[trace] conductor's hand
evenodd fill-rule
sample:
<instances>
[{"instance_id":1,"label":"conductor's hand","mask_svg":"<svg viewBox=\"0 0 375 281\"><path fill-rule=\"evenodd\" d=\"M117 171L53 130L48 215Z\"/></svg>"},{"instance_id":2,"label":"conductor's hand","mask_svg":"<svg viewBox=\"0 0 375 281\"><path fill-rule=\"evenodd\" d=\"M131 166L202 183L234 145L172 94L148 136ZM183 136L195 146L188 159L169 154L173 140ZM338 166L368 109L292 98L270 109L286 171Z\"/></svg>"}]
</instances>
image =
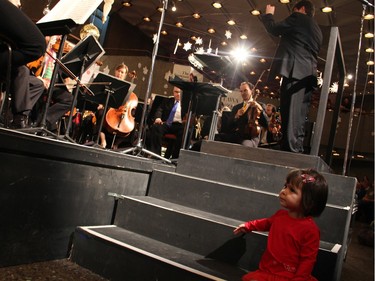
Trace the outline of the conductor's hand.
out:
<instances>
[{"instance_id":1,"label":"conductor's hand","mask_svg":"<svg viewBox=\"0 0 375 281\"><path fill-rule=\"evenodd\" d=\"M274 15L275 11L275 6L267 4L269 5L266 6L266 10L265 12L266 14L270 14Z\"/></svg>"},{"instance_id":2,"label":"conductor's hand","mask_svg":"<svg viewBox=\"0 0 375 281\"><path fill-rule=\"evenodd\" d=\"M162 118L156 118L154 122L154 124L162 124L163 123L161 119Z\"/></svg>"},{"instance_id":3,"label":"conductor's hand","mask_svg":"<svg viewBox=\"0 0 375 281\"><path fill-rule=\"evenodd\" d=\"M243 224L241 224L236 228L233 230L233 233L237 235L238 234L243 233L247 233L247 231L245 227L245 226L244 222Z\"/></svg>"}]
</instances>

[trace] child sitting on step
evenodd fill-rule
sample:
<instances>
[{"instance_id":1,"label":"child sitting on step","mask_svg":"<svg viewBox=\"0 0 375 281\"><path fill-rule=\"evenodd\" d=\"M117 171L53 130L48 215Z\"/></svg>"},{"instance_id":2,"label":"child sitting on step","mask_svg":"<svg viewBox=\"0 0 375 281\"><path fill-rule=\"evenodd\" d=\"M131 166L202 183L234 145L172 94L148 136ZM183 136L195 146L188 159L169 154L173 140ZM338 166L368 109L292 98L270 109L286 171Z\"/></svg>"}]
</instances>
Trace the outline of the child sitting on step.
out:
<instances>
[{"instance_id":1,"label":"child sitting on step","mask_svg":"<svg viewBox=\"0 0 375 281\"><path fill-rule=\"evenodd\" d=\"M320 236L320 232L312 217L317 217L322 213L326 205L328 193L328 186L324 177L316 171L312 169L306 170L293 170L287 175L285 184L279 194L280 205L287 210L278 210L274 215L269 218L260 219L246 222L234 229L234 234L244 233L254 231L269 231L267 246L259 264L259 269L253 272L248 273L242 277L242 281L285 281L290 280L297 281L316 280L311 274L315 263L319 248Z\"/></svg>"}]
</instances>

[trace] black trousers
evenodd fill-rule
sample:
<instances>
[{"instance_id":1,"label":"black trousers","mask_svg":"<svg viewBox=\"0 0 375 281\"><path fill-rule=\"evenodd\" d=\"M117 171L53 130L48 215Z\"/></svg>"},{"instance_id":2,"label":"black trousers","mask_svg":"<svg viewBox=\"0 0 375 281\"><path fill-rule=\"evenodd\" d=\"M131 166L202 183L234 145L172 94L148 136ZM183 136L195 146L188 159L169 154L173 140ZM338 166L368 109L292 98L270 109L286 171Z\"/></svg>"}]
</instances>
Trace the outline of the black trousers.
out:
<instances>
[{"instance_id":1,"label":"black trousers","mask_svg":"<svg viewBox=\"0 0 375 281\"><path fill-rule=\"evenodd\" d=\"M53 124L57 122L64 114L70 110L72 102L73 102L73 95L64 87L55 87L52 94L52 99L53 103L48 109L46 119L50 124Z\"/></svg>"},{"instance_id":2,"label":"black trousers","mask_svg":"<svg viewBox=\"0 0 375 281\"><path fill-rule=\"evenodd\" d=\"M44 92L45 88L43 82L32 74L31 74L29 69L25 66L18 67L14 67L12 71L11 91L12 95L12 110L13 114L20 114L29 115L30 112L35 104Z\"/></svg>"},{"instance_id":3,"label":"black trousers","mask_svg":"<svg viewBox=\"0 0 375 281\"><path fill-rule=\"evenodd\" d=\"M35 60L45 54L46 44L45 38L38 28L23 12L7 0L0 0L0 33L1 37L12 45L12 65L17 66L24 65ZM0 48L0 76L4 76L8 61L8 53L6 48Z\"/></svg>"},{"instance_id":4,"label":"black trousers","mask_svg":"<svg viewBox=\"0 0 375 281\"><path fill-rule=\"evenodd\" d=\"M168 133L174 134L176 135L176 139L173 151L172 152L172 158L174 159L178 158L182 143L182 139L184 128L183 124L181 123L175 122L170 125L169 127L166 123L160 124L153 124L151 128L150 139L150 151L151 151L157 154L161 155L162 140L164 135Z\"/></svg>"},{"instance_id":5,"label":"black trousers","mask_svg":"<svg viewBox=\"0 0 375 281\"><path fill-rule=\"evenodd\" d=\"M282 84L280 90L280 110L282 123L281 128L283 136L281 144L281 149L287 151L299 153L303 153L303 142L305 134L305 127L306 119L308 114L311 97L316 79L313 75L297 81L296 79L283 77Z\"/></svg>"}]
</instances>

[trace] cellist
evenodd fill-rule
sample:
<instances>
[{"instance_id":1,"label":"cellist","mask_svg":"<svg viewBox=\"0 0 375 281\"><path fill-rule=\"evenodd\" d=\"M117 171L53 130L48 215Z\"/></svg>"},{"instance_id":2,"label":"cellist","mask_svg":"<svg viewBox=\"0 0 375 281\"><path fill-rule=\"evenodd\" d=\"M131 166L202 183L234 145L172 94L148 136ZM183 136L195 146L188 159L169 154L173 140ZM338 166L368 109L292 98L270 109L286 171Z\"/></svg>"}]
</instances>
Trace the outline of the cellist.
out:
<instances>
[{"instance_id":1,"label":"cellist","mask_svg":"<svg viewBox=\"0 0 375 281\"><path fill-rule=\"evenodd\" d=\"M125 114L124 110L133 110L127 106L129 105L134 108L137 104L138 100L137 96L133 93L131 93L125 105L121 106L117 109L110 108L106 113L103 129L99 134L100 141L100 145L104 148L110 143L106 140L112 138L111 144L108 148L117 149L123 142L127 146L132 146L135 139L134 130L134 118L123 119L119 116ZM114 76L122 80L126 80L128 73L128 67L123 63L116 66ZM100 104L97 109L97 120L101 120L104 109L104 105ZM120 128L116 128L118 124L122 124ZM127 114L132 114L132 112L128 112Z\"/></svg>"}]
</instances>

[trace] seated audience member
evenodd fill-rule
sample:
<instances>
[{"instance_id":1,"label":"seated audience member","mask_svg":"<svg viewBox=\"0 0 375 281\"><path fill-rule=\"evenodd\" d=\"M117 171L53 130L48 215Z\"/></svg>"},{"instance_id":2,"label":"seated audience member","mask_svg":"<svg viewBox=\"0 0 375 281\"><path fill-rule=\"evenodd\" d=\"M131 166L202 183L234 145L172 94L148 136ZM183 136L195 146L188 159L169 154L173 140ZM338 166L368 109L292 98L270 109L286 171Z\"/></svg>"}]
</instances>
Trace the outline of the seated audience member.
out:
<instances>
[{"instance_id":1,"label":"seated audience member","mask_svg":"<svg viewBox=\"0 0 375 281\"><path fill-rule=\"evenodd\" d=\"M251 83L247 82L243 82L240 86L240 91L243 101L233 107L232 111L227 124L229 131L225 133L220 133L215 136L215 141L220 141L241 144L245 146L252 147L257 147L259 143L260 126L259 125L258 120L263 110L262 106L253 99L253 93L254 87Z\"/></svg>"},{"instance_id":2,"label":"seated audience member","mask_svg":"<svg viewBox=\"0 0 375 281\"><path fill-rule=\"evenodd\" d=\"M174 98L166 99L157 109L154 118L153 124L150 129L150 151L151 151L159 155L161 155L162 140L164 135L168 133L175 134L176 136L176 140L172 154L172 158L175 159L179 157L179 153L182 143L182 138L184 129L183 120L182 116L184 116L181 109L181 95L182 91L178 87L174 87L173 92Z\"/></svg>"}]
</instances>

